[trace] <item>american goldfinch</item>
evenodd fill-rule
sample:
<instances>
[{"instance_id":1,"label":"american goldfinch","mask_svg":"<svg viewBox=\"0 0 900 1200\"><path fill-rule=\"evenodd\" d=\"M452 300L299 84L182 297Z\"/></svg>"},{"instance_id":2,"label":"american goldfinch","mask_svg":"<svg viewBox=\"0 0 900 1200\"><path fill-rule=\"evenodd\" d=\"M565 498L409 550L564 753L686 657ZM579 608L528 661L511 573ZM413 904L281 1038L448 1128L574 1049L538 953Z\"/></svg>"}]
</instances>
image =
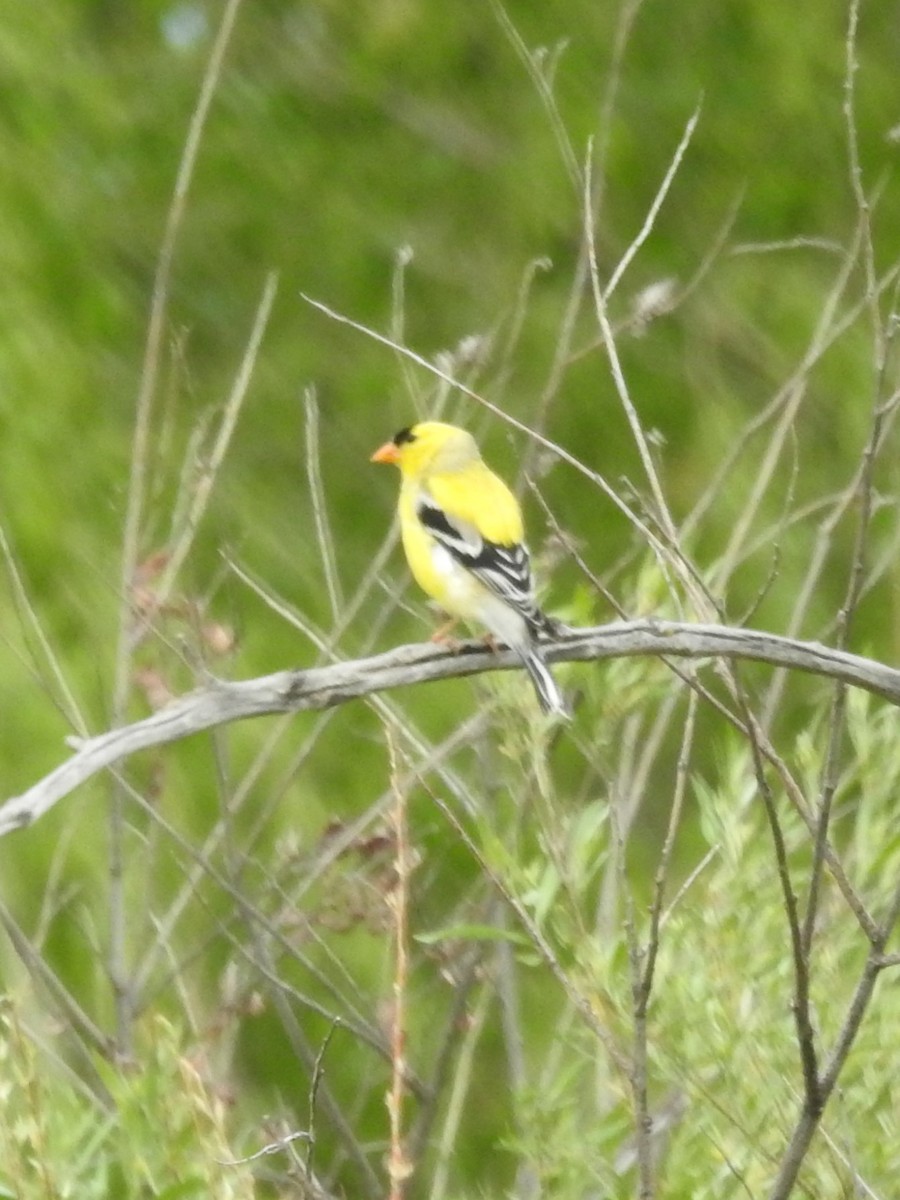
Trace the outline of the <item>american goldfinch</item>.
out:
<instances>
[{"instance_id":1,"label":"american goldfinch","mask_svg":"<svg viewBox=\"0 0 900 1200\"><path fill-rule=\"evenodd\" d=\"M401 473L399 512L402 542L411 571L419 585L452 618L476 622L518 653L534 684L543 711L568 717L562 694L542 656L537 635L554 632L554 626L536 604L520 506L506 484L484 464L474 438L465 430L440 422L423 422L403 429L372 455L371 462L397 464Z\"/></svg>"}]
</instances>

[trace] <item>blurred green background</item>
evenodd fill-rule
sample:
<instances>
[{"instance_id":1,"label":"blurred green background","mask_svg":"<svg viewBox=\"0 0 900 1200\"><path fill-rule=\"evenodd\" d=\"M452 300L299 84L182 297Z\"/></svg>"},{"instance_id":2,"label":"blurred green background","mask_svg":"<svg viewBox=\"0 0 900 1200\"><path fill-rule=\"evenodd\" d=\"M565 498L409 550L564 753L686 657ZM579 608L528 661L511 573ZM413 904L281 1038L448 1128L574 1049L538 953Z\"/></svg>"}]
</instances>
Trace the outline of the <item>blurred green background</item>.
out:
<instances>
[{"instance_id":1,"label":"blurred green background","mask_svg":"<svg viewBox=\"0 0 900 1200\"><path fill-rule=\"evenodd\" d=\"M535 416L547 378L582 233L581 205L534 85L490 4L447 4L438 19L426 4L384 2L357 6L266 2L241 10L204 139L176 252L160 391L147 554L164 544L184 447L199 418L221 404L239 361L267 271L278 271L279 293L240 428L190 570L200 591L214 578L217 549L229 545L280 592L315 612L322 583L309 555L309 507L302 472L303 388L316 385L322 410L322 467L345 585L360 577L392 511L392 482L366 466L367 452L415 412L400 365L388 350L324 317L300 300L301 290L384 332L390 327L392 272L401 246L414 252L405 277L405 337L426 357L507 325L529 265L541 259L510 370L484 393L522 421ZM609 128L597 129L615 45L616 7L573 3L506 10L529 48L545 48L560 119L580 160L591 136L608 147L603 204L597 226L599 269L608 273L639 229L692 111L701 104L699 127L652 233L613 301L621 316L644 287L671 277L686 285L727 226L726 246L685 304L619 348L642 420L665 440L661 456L676 517L687 513L737 434L796 366L855 227L842 106L846 6L833 2L802 13L738 3L639 7L625 50ZM4 263L0 504L6 530L34 601L98 726L107 690L130 441L154 267L179 156L219 11L217 5L73 2L5 12L2 35L2 254ZM803 501L842 481L865 436L872 388L870 350L864 327L835 348L800 415ZM898 251L891 129L898 117L892 53L896 16L889 6L868 6L860 29L859 136L866 181L882 188L875 219L882 266ZM612 479L642 479L602 352L574 361L550 409L549 434ZM3 673L7 792L26 782L55 757L34 741L34 758L11 753L53 720L45 698L12 652ZM629 535L616 512L568 472L548 485L598 569L615 560ZM242 621L247 672L303 659L284 632ZM509 472L520 444L494 422L486 438L489 455ZM802 237L820 244L769 254L734 254L735 247ZM575 347L596 342L596 322L584 304ZM225 614L240 621L243 596L222 597ZM746 493L739 477L724 503L739 511ZM8 651L16 640L15 617L4 619Z\"/></svg>"},{"instance_id":2,"label":"blurred green background","mask_svg":"<svg viewBox=\"0 0 900 1200\"><path fill-rule=\"evenodd\" d=\"M312 308L301 291L382 332L393 330L428 359L481 335L481 361L458 369L482 394L523 423L545 419L546 434L625 491L646 488L587 296L576 311L571 351L545 401L583 237L583 199L560 150L560 129L581 168L593 138L598 269L605 280L639 231L694 110L700 119L663 207L610 304L630 393L653 440L675 520L686 518L736 440L798 367L857 228L844 115L846 4L795 6L734 0L613 6L574 0L542 5L410 0L248 0L241 7L205 132L176 247L154 419L141 559L166 549L180 486L193 470L195 430L216 419L239 365L268 272L277 272L278 292L234 441L176 592L235 634L234 650L210 669L239 678L318 661L317 651L222 565L224 552L324 629L330 621L305 463L304 389L315 387L320 411L320 465L342 590L352 596L391 524L396 479L367 463L372 449L435 402L436 381L372 340ZM24 6L6 1L0 23L0 422L0 523L28 601L93 732L110 722L131 441L154 274L173 182L222 6L197 0L59 0ZM815 540L821 502L849 482L866 440L875 390L871 336L863 311L810 374L791 446L753 527L760 544L720 598L733 619L754 602L770 568L773 531L790 509L778 567L752 623L783 631ZM103 953L107 780L94 780L36 826L0 844L4 900L26 931L40 926L48 959L100 1024L111 1025L111 1000L86 946ZM308 761L294 767L314 718L300 716L255 783L256 804L268 815L253 854L279 854L288 835L307 845L333 820L349 820L385 788L386 757L378 719L360 704L336 713ZM13 796L58 763L71 728L54 678L10 572L0 596L0 793ZM879 193L873 216L877 272L900 252L896 159L898 9L871 3L862 7L856 105L863 183ZM227 750L202 738L135 761L128 776L197 845L217 816L224 779L238 778L269 733L262 722L233 731ZM541 480L545 497L598 576L625 561L611 584L628 610L655 608L634 577L634 531L586 479L559 465ZM762 443L751 440L689 546L703 570L713 568L758 476ZM424 608L399 609L376 587L336 644L342 657L425 636ZM900 641L893 566L887 565L862 606L853 645L892 661ZM174 618L159 639L140 647L137 663L178 691L192 686L191 624ZM464 681L402 698L426 732L439 738L471 713L477 693ZM526 443L470 402L451 397L445 413L476 429L492 462L512 477ZM837 529L832 564L798 633L826 637L846 586L850 525ZM471 866L422 803L417 837L441 860L428 874L435 895L444 877L462 889ZM141 920L177 888L187 861L178 851L127 881ZM585 621L611 618L567 561L556 571L547 603ZM629 321L644 289L669 279L685 297L639 333ZM347 959L374 990L384 986L384 948L357 932ZM267 1027L250 1032L243 1077L268 1096ZM221 943L195 969L201 1006L229 955ZM893 504L876 517L881 546L893 544ZM547 529L537 505L527 505L533 543L539 548ZM135 809L132 854L154 836ZM858 268L843 299L849 311L864 291ZM403 583L405 571L395 549L383 577ZM535 58L529 71L501 12ZM239 841L255 824L246 809L233 831ZM398 255L410 249L398 303ZM886 461L880 487L896 486L896 470ZM148 711L138 686L128 715ZM553 98L552 114L542 101L537 74ZM154 1003L175 1003L164 983Z\"/></svg>"}]
</instances>

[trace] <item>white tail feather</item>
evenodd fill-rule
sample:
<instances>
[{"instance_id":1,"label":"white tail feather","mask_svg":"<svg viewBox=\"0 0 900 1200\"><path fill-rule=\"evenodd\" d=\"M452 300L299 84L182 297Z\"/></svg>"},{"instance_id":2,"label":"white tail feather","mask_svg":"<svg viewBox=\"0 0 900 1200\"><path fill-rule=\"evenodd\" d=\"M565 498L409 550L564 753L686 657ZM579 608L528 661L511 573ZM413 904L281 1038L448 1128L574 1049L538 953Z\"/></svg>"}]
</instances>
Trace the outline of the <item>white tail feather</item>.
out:
<instances>
[{"instance_id":1,"label":"white tail feather","mask_svg":"<svg viewBox=\"0 0 900 1200\"><path fill-rule=\"evenodd\" d=\"M539 703L543 712L569 719L570 715L560 690L549 668L538 653L532 649L522 655L523 662L533 682Z\"/></svg>"}]
</instances>

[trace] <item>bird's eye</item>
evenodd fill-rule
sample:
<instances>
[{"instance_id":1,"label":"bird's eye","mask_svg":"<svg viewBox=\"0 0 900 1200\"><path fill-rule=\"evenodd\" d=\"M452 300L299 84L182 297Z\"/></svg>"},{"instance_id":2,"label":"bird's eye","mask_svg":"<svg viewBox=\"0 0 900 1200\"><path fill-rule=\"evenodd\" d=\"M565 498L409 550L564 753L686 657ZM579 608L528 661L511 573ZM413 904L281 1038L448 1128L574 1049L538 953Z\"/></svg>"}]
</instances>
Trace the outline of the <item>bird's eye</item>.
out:
<instances>
[{"instance_id":1,"label":"bird's eye","mask_svg":"<svg viewBox=\"0 0 900 1200\"><path fill-rule=\"evenodd\" d=\"M412 427L406 427L398 432L393 439L393 444L398 447L416 440L415 434L412 431Z\"/></svg>"}]
</instances>

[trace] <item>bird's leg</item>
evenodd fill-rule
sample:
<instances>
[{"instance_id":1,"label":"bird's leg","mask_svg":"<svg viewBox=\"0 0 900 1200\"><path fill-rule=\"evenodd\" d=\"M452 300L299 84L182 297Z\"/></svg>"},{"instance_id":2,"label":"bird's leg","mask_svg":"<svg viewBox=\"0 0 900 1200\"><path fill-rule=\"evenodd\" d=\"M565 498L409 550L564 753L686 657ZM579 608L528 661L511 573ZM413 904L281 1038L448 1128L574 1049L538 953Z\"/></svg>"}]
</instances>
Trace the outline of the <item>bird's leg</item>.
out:
<instances>
[{"instance_id":1,"label":"bird's leg","mask_svg":"<svg viewBox=\"0 0 900 1200\"><path fill-rule=\"evenodd\" d=\"M494 654L499 653L500 647L499 643L492 633L487 633L482 637L483 644Z\"/></svg>"},{"instance_id":2,"label":"bird's leg","mask_svg":"<svg viewBox=\"0 0 900 1200\"><path fill-rule=\"evenodd\" d=\"M450 636L451 632L458 624L459 618L452 617L438 627L432 634L429 640L433 643L445 646L452 651L458 650L460 644L457 640Z\"/></svg>"}]
</instances>

